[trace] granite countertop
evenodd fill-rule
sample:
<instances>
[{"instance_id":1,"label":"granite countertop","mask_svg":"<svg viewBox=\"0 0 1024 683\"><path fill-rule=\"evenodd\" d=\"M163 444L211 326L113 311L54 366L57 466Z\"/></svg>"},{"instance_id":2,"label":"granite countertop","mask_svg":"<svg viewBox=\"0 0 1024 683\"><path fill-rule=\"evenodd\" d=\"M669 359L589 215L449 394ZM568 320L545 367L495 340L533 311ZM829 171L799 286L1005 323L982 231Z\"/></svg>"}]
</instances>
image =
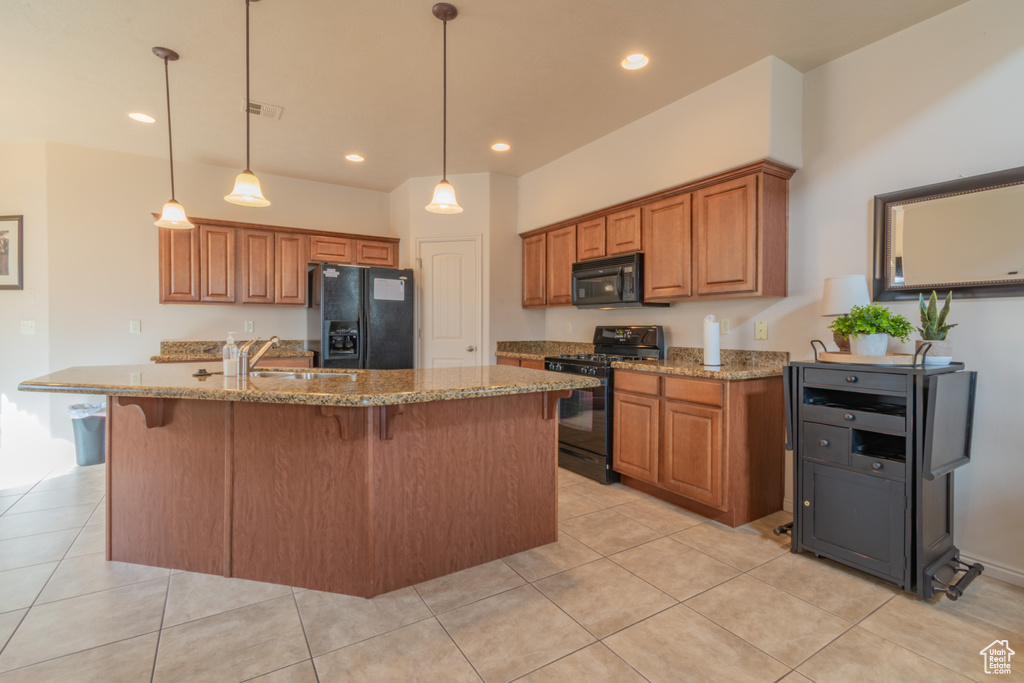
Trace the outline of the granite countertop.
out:
<instances>
[{"instance_id":1,"label":"granite countertop","mask_svg":"<svg viewBox=\"0 0 1024 683\"><path fill-rule=\"evenodd\" d=\"M741 380L780 376L789 360L789 352L722 349L720 353L721 367L717 370L708 370L703 365L703 349L695 347L668 347L665 361L613 361L611 368L617 369L726 380ZM509 358L539 360L562 353L570 354L593 353L595 345L577 342L547 341L499 341L497 345L495 355Z\"/></svg>"},{"instance_id":2,"label":"granite countertop","mask_svg":"<svg viewBox=\"0 0 1024 683\"><path fill-rule=\"evenodd\" d=\"M552 391L599 386L597 379L508 366L479 366L409 370L317 370L337 377L307 380L251 377L245 379L217 374L201 379L191 376L205 364L199 363L158 364L74 367L20 383L19 390L61 393L173 398L295 404L347 406L376 406ZM293 368L284 368L285 373L306 372Z\"/></svg>"},{"instance_id":3,"label":"granite countertop","mask_svg":"<svg viewBox=\"0 0 1024 683\"><path fill-rule=\"evenodd\" d=\"M161 341L160 354L150 357L150 361L163 362L202 361L210 362L223 360L223 347L226 341ZM305 342L301 340L281 340L279 347L272 347L264 354L263 358L279 358L310 357L314 355L312 351L304 350ZM239 339L235 342L240 345L244 340ZM254 346L259 347L261 341Z\"/></svg>"},{"instance_id":4,"label":"granite countertop","mask_svg":"<svg viewBox=\"0 0 1024 683\"><path fill-rule=\"evenodd\" d=\"M772 366L735 363L724 363L716 370L711 370L700 364L681 360L669 360L655 361L617 361L612 363L612 368L616 369L713 379L730 380L741 380L762 378L782 375L783 370L782 366Z\"/></svg>"}]
</instances>

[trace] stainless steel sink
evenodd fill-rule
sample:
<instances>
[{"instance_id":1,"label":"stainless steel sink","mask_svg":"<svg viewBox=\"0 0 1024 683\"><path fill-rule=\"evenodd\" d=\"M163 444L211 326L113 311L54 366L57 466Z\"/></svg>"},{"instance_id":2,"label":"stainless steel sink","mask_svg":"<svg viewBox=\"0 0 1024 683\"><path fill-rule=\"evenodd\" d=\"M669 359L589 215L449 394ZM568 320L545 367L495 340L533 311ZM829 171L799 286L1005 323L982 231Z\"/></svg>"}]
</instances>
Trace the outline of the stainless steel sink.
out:
<instances>
[{"instance_id":1,"label":"stainless steel sink","mask_svg":"<svg viewBox=\"0 0 1024 683\"><path fill-rule=\"evenodd\" d=\"M257 378L280 379L295 379L304 380L327 379L344 377L354 379L355 373L304 372L268 371L256 371L250 373L250 377Z\"/></svg>"}]
</instances>

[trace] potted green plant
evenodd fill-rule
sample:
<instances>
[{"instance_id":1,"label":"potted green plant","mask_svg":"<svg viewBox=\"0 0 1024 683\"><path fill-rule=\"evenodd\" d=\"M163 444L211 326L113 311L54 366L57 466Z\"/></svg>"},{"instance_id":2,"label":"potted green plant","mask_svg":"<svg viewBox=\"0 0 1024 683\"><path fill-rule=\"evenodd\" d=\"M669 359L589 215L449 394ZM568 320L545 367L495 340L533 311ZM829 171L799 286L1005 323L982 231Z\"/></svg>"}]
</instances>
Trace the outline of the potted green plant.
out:
<instances>
[{"instance_id":1,"label":"potted green plant","mask_svg":"<svg viewBox=\"0 0 1024 683\"><path fill-rule=\"evenodd\" d=\"M890 336L905 342L909 340L913 327L907 318L899 314L895 314L885 306L878 303L860 306L853 306L847 315L837 318L828 327L841 337L850 339L852 353L857 355L880 356L886 355L888 340Z\"/></svg>"},{"instance_id":2,"label":"potted green plant","mask_svg":"<svg viewBox=\"0 0 1024 683\"><path fill-rule=\"evenodd\" d=\"M945 339L949 330L957 324L946 324L950 308L952 296L951 289L948 293L941 311L937 310L937 293L933 290L926 306L922 293L918 296L921 320L921 327L917 328L922 338L916 341L916 346L918 350L926 343L931 345L925 356L925 365L948 365L952 360L952 351L951 342Z\"/></svg>"}]
</instances>

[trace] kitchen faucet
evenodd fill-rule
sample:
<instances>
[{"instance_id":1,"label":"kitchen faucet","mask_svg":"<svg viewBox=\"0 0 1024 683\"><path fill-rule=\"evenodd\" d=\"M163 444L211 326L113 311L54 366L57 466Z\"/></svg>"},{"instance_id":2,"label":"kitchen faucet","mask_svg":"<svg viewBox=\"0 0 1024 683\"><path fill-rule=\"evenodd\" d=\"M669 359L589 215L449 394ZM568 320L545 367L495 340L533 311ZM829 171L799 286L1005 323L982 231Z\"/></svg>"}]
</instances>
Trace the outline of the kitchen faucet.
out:
<instances>
[{"instance_id":1,"label":"kitchen faucet","mask_svg":"<svg viewBox=\"0 0 1024 683\"><path fill-rule=\"evenodd\" d=\"M263 344L251 358L249 354L251 348L260 338L256 337L240 345L239 348L237 364L237 374L241 377L247 377L249 372L269 349L272 345L276 347L280 347L280 340L277 336L273 336Z\"/></svg>"}]
</instances>

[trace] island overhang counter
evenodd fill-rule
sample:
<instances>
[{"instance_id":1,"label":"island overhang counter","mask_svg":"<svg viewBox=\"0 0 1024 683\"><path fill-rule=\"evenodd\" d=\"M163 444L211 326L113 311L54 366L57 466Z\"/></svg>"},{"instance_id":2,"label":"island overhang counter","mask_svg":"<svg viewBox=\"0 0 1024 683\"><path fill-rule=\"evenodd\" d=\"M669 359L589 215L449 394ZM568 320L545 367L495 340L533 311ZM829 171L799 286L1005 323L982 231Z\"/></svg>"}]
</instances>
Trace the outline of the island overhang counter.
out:
<instances>
[{"instance_id":1,"label":"island overhang counter","mask_svg":"<svg viewBox=\"0 0 1024 683\"><path fill-rule=\"evenodd\" d=\"M484 366L414 370L367 370L324 372L322 378L280 377L267 370L246 378L194 376L204 363L75 367L21 383L20 390L107 395L107 559L214 574L369 597L557 541L557 403L573 389L596 385L596 380L507 366Z\"/></svg>"}]
</instances>

